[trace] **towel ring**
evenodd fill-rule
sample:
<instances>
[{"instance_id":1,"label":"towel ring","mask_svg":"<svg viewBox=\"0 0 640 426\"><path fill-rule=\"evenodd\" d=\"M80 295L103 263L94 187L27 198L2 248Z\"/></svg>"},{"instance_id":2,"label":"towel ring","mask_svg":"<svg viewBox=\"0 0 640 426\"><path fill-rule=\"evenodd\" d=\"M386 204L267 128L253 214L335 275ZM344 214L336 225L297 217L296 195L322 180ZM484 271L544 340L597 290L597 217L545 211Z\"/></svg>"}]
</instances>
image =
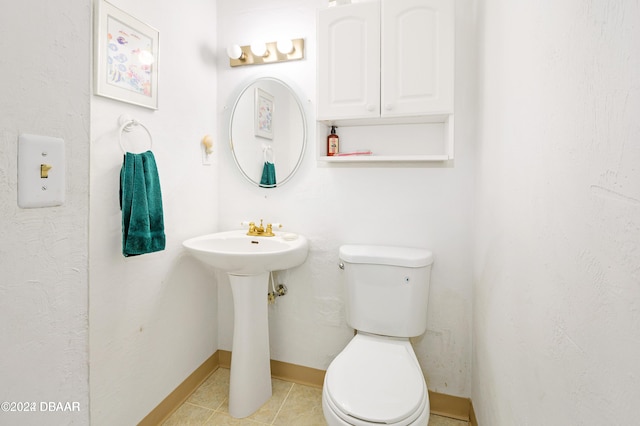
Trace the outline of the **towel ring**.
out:
<instances>
[{"instance_id":1,"label":"towel ring","mask_svg":"<svg viewBox=\"0 0 640 426\"><path fill-rule=\"evenodd\" d=\"M122 140L122 135L124 131L128 132L132 130L134 126L140 126L145 130L149 137L150 141L149 146L149 150L151 150L153 146L153 141L152 136L150 132L147 127L137 120L125 115L119 116L119 122L121 126L119 130L119 143L122 150L125 155L127 151L124 146Z\"/></svg>"},{"instance_id":2,"label":"towel ring","mask_svg":"<svg viewBox=\"0 0 640 426\"><path fill-rule=\"evenodd\" d=\"M264 162L274 163L274 153L272 147L269 145L263 145L263 154Z\"/></svg>"}]
</instances>

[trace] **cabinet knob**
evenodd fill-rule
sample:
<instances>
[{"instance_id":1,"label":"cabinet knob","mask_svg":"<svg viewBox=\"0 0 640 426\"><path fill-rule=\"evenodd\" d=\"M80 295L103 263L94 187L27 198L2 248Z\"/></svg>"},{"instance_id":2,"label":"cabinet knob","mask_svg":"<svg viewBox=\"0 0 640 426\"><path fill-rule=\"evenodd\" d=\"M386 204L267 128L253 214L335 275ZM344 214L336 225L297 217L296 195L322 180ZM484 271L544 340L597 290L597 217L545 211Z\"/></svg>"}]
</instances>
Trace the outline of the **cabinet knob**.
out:
<instances>
[{"instance_id":1,"label":"cabinet knob","mask_svg":"<svg viewBox=\"0 0 640 426\"><path fill-rule=\"evenodd\" d=\"M376 108L377 107L373 104L367 104L366 109L368 110L366 111L373 112Z\"/></svg>"},{"instance_id":2,"label":"cabinet knob","mask_svg":"<svg viewBox=\"0 0 640 426\"><path fill-rule=\"evenodd\" d=\"M387 111L391 111L393 109L393 105L391 104L387 104L386 103L385 108Z\"/></svg>"}]
</instances>

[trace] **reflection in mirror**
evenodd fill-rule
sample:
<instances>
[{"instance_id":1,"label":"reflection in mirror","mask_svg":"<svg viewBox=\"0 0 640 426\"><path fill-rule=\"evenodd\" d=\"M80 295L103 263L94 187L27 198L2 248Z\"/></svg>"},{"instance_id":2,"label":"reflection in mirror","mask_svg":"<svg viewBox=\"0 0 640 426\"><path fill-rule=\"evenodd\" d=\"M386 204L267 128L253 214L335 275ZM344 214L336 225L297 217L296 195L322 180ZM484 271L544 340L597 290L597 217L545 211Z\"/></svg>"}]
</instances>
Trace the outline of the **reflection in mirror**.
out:
<instances>
[{"instance_id":1,"label":"reflection in mirror","mask_svg":"<svg viewBox=\"0 0 640 426\"><path fill-rule=\"evenodd\" d=\"M301 163L306 144L306 120L302 105L295 93L287 84L278 79L265 77L257 79L243 89L235 103L230 120L230 135L233 158L244 177L260 187L271 188L282 185L291 179Z\"/></svg>"}]
</instances>

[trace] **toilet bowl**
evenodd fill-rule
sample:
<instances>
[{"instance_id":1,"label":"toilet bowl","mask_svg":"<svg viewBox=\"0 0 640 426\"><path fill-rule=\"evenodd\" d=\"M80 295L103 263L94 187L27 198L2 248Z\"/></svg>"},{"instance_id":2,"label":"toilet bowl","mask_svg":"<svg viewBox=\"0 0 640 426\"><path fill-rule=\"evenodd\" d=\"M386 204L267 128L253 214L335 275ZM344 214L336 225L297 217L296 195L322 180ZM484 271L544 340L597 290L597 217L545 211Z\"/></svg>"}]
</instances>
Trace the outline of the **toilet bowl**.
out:
<instances>
[{"instance_id":1,"label":"toilet bowl","mask_svg":"<svg viewBox=\"0 0 640 426\"><path fill-rule=\"evenodd\" d=\"M346 245L340 247L340 268L344 271L347 290L346 318L348 324L358 332L328 366L323 387L322 403L324 416L329 426L369 426L378 425L401 426L426 426L429 420L430 406L425 379L409 338L423 334L426 329L428 295L431 265L433 261L432 252L422 249L386 246Z\"/></svg>"},{"instance_id":2,"label":"toilet bowl","mask_svg":"<svg viewBox=\"0 0 640 426\"><path fill-rule=\"evenodd\" d=\"M426 384L416 357L409 340L359 333L352 339L344 350L334 359L326 373L322 397L323 413L329 426L365 426L385 424L390 426L427 425L430 408Z\"/></svg>"}]
</instances>

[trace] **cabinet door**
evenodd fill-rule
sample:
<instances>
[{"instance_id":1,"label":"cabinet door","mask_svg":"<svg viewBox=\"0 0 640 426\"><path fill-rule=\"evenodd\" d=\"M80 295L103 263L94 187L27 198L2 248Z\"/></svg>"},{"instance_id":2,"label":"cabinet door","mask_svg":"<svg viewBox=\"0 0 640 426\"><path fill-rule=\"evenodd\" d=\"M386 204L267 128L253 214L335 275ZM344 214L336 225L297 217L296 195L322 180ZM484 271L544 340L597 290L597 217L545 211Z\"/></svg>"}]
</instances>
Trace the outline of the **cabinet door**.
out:
<instances>
[{"instance_id":1,"label":"cabinet door","mask_svg":"<svg viewBox=\"0 0 640 426\"><path fill-rule=\"evenodd\" d=\"M318 11L318 32L318 95L317 120L323 120L376 117L380 115L380 4L376 1L332 7Z\"/></svg>"},{"instance_id":2,"label":"cabinet door","mask_svg":"<svg viewBox=\"0 0 640 426\"><path fill-rule=\"evenodd\" d=\"M454 41L454 0L382 0L382 51L381 116L398 116L453 113Z\"/></svg>"}]
</instances>

